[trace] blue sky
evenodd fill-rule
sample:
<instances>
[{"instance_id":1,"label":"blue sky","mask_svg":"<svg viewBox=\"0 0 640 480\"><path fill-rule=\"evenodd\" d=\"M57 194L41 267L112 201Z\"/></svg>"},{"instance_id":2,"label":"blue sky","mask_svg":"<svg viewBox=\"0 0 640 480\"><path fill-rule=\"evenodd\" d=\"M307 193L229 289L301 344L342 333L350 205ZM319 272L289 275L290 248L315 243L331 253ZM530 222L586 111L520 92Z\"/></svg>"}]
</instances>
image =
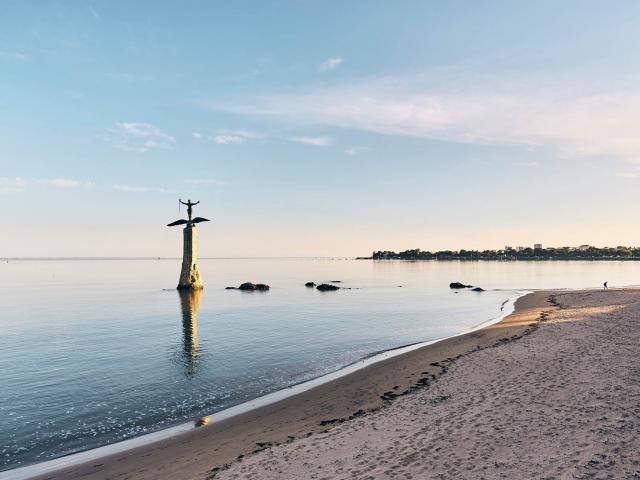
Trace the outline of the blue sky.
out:
<instances>
[{"instance_id":1,"label":"blue sky","mask_svg":"<svg viewBox=\"0 0 640 480\"><path fill-rule=\"evenodd\" d=\"M180 231L163 226L178 217L177 198L201 200L196 212L215 221L200 228L202 256L365 255L376 249L497 248L541 242L546 245L639 245L640 229L634 221L640 197L640 27L639 2L471 2L368 2L289 1L233 2L5 1L0 18L0 207L4 222L0 243L0 256L132 255L171 256L180 254Z\"/></svg>"}]
</instances>

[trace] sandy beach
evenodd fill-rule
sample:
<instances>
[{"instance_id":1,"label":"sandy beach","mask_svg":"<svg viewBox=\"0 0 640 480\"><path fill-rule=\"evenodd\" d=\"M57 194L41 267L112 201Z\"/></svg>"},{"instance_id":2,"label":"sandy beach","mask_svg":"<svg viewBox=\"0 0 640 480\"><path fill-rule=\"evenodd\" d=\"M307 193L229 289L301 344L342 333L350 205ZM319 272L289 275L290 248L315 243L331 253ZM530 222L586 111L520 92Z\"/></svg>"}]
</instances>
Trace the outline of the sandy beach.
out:
<instances>
[{"instance_id":1,"label":"sandy beach","mask_svg":"<svg viewBox=\"0 0 640 480\"><path fill-rule=\"evenodd\" d=\"M209 425L170 439L40 477L50 479L206 479L363 478L640 478L640 359L637 354L640 337L640 290L612 290L608 291L535 292L517 300L515 312L494 326L440 342L376 364L285 400L217 423L214 415Z\"/></svg>"}]
</instances>

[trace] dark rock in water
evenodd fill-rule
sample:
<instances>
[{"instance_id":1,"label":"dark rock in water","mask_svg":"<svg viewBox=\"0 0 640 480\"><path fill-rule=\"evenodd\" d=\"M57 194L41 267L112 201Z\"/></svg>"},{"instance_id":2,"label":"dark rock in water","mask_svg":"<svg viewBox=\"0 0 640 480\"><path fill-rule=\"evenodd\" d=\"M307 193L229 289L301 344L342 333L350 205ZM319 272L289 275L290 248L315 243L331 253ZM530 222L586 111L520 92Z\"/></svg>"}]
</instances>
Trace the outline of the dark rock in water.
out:
<instances>
[{"instance_id":1,"label":"dark rock in water","mask_svg":"<svg viewBox=\"0 0 640 480\"><path fill-rule=\"evenodd\" d=\"M457 289L470 288L473 286L469 285L466 285L459 282L453 282L448 286L452 289Z\"/></svg>"},{"instance_id":2,"label":"dark rock in water","mask_svg":"<svg viewBox=\"0 0 640 480\"><path fill-rule=\"evenodd\" d=\"M304 284L306 285L304 286L311 288L315 287L317 285L313 282L308 282Z\"/></svg>"},{"instance_id":3,"label":"dark rock in water","mask_svg":"<svg viewBox=\"0 0 640 480\"><path fill-rule=\"evenodd\" d=\"M315 287L320 291L334 291L339 289L340 287L334 285L328 284L322 284Z\"/></svg>"},{"instance_id":4,"label":"dark rock in water","mask_svg":"<svg viewBox=\"0 0 640 480\"><path fill-rule=\"evenodd\" d=\"M239 290L248 291L266 291L270 289L269 285L263 284L255 284L248 282L241 284L238 288Z\"/></svg>"},{"instance_id":5,"label":"dark rock in water","mask_svg":"<svg viewBox=\"0 0 640 480\"><path fill-rule=\"evenodd\" d=\"M476 287L471 290L477 292L481 292L486 291L482 288L480 287Z\"/></svg>"},{"instance_id":6,"label":"dark rock in water","mask_svg":"<svg viewBox=\"0 0 640 480\"><path fill-rule=\"evenodd\" d=\"M342 283L342 281L338 280L335 280L331 281L331 283Z\"/></svg>"},{"instance_id":7,"label":"dark rock in water","mask_svg":"<svg viewBox=\"0 0 640 480\"><path fill-rule=\"evenodd\" d=\"M237 289L237 287L233 287L229 286L230 287L225 287L226 290Z\"/></svg>"}]
</instances>

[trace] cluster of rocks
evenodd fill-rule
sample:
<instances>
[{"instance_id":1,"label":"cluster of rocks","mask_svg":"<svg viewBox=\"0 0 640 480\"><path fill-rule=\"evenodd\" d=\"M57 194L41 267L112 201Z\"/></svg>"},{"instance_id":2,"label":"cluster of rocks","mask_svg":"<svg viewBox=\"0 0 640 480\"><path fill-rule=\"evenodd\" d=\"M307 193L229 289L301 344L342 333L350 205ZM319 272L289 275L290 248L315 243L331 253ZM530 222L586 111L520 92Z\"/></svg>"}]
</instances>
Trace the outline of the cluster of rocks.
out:
<instances>
[{"instance_id":1,"label":"cluster of rocks","mask_svg":"<svg viewBox=\"0 0 640 480\"><path fill-rule=\"evenodd\" d=\"M260 284L262 283L255 284L250 282L246 282L237 287L226 287L227 290L236 289L246 291L268 291L270 288L270 286L266 284Z\"/></svg>"},{"instance_id":2,"label":"cluster of rocks","mask_svg":"<svg viewBox=\"0 0 640 480\"><path fill-rule=\"evenodd\" d=\"M450 289L463 289L468 288L472 290L472 291L479 292L485 291L483 288L479 287L474 287L471 285L466 285L462 283L458 282L453 282L449 284Z\"/></svg>"},{"instance_id":3,"label":"cluster of rocks","mask_svg":"<svg viewBox=\"0 0 640 480\"><path fill-rule=\"evenodd\" d=\"M308 282L304 285L309 288L315 288L320 291L334 291L339 289L341 288L335 285L325 283L318 285L314 282ZM331 283L340 283L340 281L334 281Z\"/></svg>"},{"instance_id":4,"label":"cluster of rocks","mask_svg":"<svg viewBox=\"0 0 640 480\"><path fill-rule=\"evenodd\" d=\"M270 289L270 285L260 283L256 284L250 282L242 283L239 287L226 287L227 290L234 290L232 289L247 291L267 291ZM304 285L309 288L315 288L320 291L335 291L341 288L330 283L317 284L314 282L308 282ZM340 283L340 281L332 281L332 283Z\"/></svg>"}]
</instances>

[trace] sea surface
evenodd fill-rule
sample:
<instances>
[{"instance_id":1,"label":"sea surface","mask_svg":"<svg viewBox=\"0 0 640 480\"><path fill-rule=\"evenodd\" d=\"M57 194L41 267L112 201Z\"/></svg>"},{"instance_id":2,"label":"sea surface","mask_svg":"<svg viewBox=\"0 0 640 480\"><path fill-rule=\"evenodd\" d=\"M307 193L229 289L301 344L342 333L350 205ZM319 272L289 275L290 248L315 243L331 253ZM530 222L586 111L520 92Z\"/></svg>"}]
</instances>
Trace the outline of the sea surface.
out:
<instances>
[{"instance_id":1,"label":"sea surface","mask_svg":"<svg viewBox=\"0 0 640 480\"><path fill-rule=\"evenodd\" d=\"M535 262L383 261L307 258L303 259L203 259L199 262L206 288L201 292L180 295L175 289L181 264L178 259L131 260L91 259L10 260L0 265L0 471L39 462L172 426L323 375L384 350L453 335L501 316L501 305L528 289L600 287L606 279L611 287L640 284L640 262ZM265 293L224 289L247 281L268 283L272 289ZM323 293L304 286L307 281L324 282L339 281L340 291ZM453 280L484 287L486 292L452 291L448 286Z\"/></svg>"}]
</instances>

